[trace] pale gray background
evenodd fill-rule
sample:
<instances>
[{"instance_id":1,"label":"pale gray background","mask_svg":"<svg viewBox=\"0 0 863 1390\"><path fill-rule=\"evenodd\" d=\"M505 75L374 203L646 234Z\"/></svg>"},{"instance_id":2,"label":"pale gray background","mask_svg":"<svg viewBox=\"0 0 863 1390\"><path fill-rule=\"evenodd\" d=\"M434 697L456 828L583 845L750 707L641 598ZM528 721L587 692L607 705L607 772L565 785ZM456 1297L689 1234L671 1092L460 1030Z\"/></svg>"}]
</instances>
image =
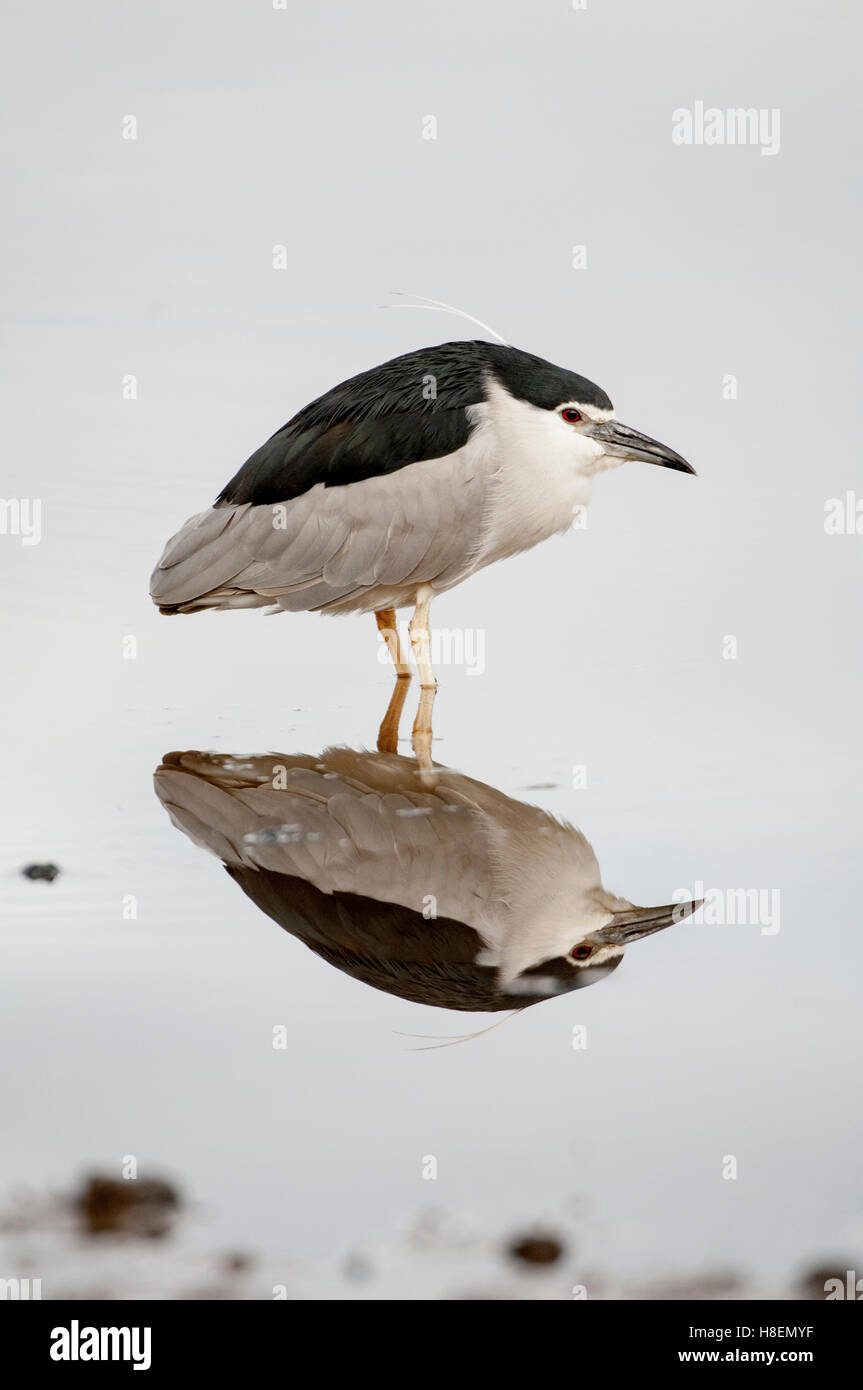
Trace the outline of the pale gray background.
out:
<instances>
[{"instance_id":1,"label":"pale gray background","mask_svg":"<svg viewBox=\"0 0 863 1390\"><path fill-rule=\"evenodd\" d=\"M176 1176L209 1213L189 1237L326 1255L376 1240L429 1199L500 1229L585 1202L584 1261L618 1271L726 1266L785 1271L827 1253L863 1257L860 1169L859 612L863 537L824 535L824 501L859 486L856 75L861 33L853 5L637 3L368 3L91 3L7 6L4 123L5 432L2 495L43 498L43 543L0 537L7 667L2 1005L3 1183L66 1184L87 1162L112 1170L124 1154ZM688 456L699 479L632 464L598 482L588 528L482 574L435 605L436 623L486 629L486 674L444 669L436 714L438 758L576 821L595 845L608 886L644 903L693 885L781 888L782 928L688 926L636 948L611 982L538 1008L466 1047L416 1054L393 1030L451 1035L474 1022L388 999L337 975L254 910L218 867L173 831L151 792L150 774L167 748L316 752L330 742L370 745L390 689L368 619L210 615L165 622L148 604L147 577L166 537L213 496L251 450L307 400L353 372L425 343L472 335L469 326L436 313L379 313L390 289L411 289L467 307L513 341L599 381L625 419ZM672 145L671 110L693 103L781 108L781 153ZM65 874L50 888L16 876L27 859L56 858ZM589 1051L571 1050L572 1024L589 1026ZM288 1053L270 1049L273 1024L289 1027ZM421 1182L422 1154L439 1160L438 1183ZM738 1156L739 1181L721 1181L722 1155ZM138 375L138 401L121 399L123 374ZM722 400L723 374L738 376L739 400ZM139 898L137 923L120 918L126 893ZM572 244L587 245L588 269L571 269ZM570 791L572 765L584 763L589 787ZM138 117L138 142L120 138L125 114ZM276 243L288 246L288 271L270 268ZM722 660L724 635L738 637L739 659ZM425 115L438 117L438 140L420 138ZM137 637L138 660L121 659L125 635Z\"/></svg>"}]
</instances>

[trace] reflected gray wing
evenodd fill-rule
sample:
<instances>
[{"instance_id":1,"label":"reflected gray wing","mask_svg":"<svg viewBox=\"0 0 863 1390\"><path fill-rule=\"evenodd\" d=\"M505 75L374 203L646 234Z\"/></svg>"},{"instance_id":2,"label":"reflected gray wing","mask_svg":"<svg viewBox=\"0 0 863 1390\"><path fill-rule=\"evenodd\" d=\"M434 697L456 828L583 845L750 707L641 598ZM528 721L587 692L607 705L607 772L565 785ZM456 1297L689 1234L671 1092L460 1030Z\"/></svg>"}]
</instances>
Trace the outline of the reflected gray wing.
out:
<instances>
[{"instance_id":1,"label":"reflected gray wing","mask_svg":"<svg viewBox=\"0 0 863 1390\"><path fill-rule=\"evenodd\" d=\"M441 784L432 792L419 787L414 761L394 755L365 754L335 749L315 757L274 755L243 760L194 752L167 754L155 777L156 790L176 827L231 866L301 877L323 893L351 893L471 924L493 912L493 870L489 861L487 819L465 791Z\"/></svg>"}]
</instances>

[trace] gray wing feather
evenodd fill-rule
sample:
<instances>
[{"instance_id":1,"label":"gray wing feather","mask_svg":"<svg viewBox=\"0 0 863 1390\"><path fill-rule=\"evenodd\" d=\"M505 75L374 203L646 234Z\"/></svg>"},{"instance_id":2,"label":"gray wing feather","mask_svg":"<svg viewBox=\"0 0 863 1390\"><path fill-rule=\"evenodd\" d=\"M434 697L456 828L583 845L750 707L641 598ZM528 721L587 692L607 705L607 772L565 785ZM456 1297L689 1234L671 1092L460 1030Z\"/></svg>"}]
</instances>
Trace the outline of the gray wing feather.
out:
<instances>
[{"instance_id":1,"label":"gray wing feather","mask_svg":"<svg viewBox=\"0 0 863 1390\"><path fill-rule=\"evenodd\" d=\"M235 517L235 513L226 509L221 512L211 508L191 518L185 524L181 531L168 542L159 563L162 568L173 568L193 556L200 555L217 541L228 525Z\"/></svg>"},{"instance_id":2,"label":"gray wing feather","mask_svg":"<svg viewBox=\"0 0 863 1390\"><path fill-rule=\"evenodd\" d=\"M166 607L189 605L212 598L216 607L222 594L230 607L231 596L250 594L296 612L359 597L366 589L424 583L446 587L459 574L469 572L479 541L492 465L476 434L464 447L443 458L426 461L345 486L327 487L319 484L291 502L269 506L219 506L190 519L167 546L150 583L153 600Z\"/></svg>"}]
</instances>

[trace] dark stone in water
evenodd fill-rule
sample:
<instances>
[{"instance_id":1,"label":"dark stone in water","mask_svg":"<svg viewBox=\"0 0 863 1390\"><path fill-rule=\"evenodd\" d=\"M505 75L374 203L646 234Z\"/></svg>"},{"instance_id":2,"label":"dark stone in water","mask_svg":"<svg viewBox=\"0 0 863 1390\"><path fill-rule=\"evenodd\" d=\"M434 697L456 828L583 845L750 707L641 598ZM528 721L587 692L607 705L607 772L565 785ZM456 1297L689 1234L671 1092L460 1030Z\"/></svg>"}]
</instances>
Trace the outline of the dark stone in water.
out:
<instances>
[{"instance_id":1,"label":"dark stone in water","mask_svg":"<svg viewBox=\"0 0 863 1390\"><path fill-rule=\"evenodd\" d=\"M548 1266L557 1262L563 1253L564 1246L556 1237L546 1234L534 1234L513 1240L507 1250L511 1258L530 1265Z\"/></svg>"},{"instance_id":2,"label":"dark stone in water","mask_svg":"<svg viewBox=\"0 0 863 1390\"><path fill-rule=\"evenodd\" d=\"M31 863L21 869L21 874L31 880L52 882L61 872L58 866L52 863Z\"/></svg>"},{"instance_id":3,"label":"dark stone in water","mask_svg":"<svg viewBox=\"0 0 863 1390\"><path fill-rule=\"evenodd\" d=\"M112 1233L148 1238L159 1238L167 1234L181 1204L177 1190L168 1183L160 1180L117 1180L96 1175L87 1179L74 1202L82 1220L85 1232L89 1235Z\"/></svg>"}]
</instances>

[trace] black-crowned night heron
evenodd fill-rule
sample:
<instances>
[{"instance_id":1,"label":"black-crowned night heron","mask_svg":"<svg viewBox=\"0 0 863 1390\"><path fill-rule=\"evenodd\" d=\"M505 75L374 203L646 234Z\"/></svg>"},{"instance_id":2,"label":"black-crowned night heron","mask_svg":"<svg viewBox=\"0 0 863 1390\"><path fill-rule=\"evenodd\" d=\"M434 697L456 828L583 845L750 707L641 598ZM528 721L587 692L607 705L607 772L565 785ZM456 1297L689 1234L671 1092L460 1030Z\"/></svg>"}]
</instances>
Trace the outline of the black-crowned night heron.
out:
<instances>
[{"instance_id":1,"label":"black-crowned night heron","mask_svg":"<svg viewBox=\"0 0 863 1390\"><path fill-rule=\"evenodd\" d=\"M191 518L166 547L151 580L151 596L164 614L274 605L276 611L375 612L401 676L409 671L397 634L395 610L412 604L411 640L423 688L435 685L429 650L430 600L489 564L522 551L567 528L589 501L595 475L628 460L640 460L688 473L695 470L674 451L617 421L608 395L591 381L517 348L484 341L454 341L402 355L337 386L301 410L250 457L207 510Z\"/></svg>"},{"instance_id":2,"label":"black-crowned night heron","mask_svg":"<svg viewBox=\"0 0 863 1390\"><path fill-rule=\"evenodd\" d=\"M155 775L156 791L175 825L195 843L218 856L232 877L259 908L322 958L358 980L411 1001L467 1012L519 1009L603 979L620 964L627 946L689 915L699 904L688 902L644 909L605 890L593 850L580 831L467 776L436 766L432 790L419 781L415 761L398 755L331 748L317 756L271 754L246 758L189 751L166 754Z\"/></svg>"}]
</instances>

